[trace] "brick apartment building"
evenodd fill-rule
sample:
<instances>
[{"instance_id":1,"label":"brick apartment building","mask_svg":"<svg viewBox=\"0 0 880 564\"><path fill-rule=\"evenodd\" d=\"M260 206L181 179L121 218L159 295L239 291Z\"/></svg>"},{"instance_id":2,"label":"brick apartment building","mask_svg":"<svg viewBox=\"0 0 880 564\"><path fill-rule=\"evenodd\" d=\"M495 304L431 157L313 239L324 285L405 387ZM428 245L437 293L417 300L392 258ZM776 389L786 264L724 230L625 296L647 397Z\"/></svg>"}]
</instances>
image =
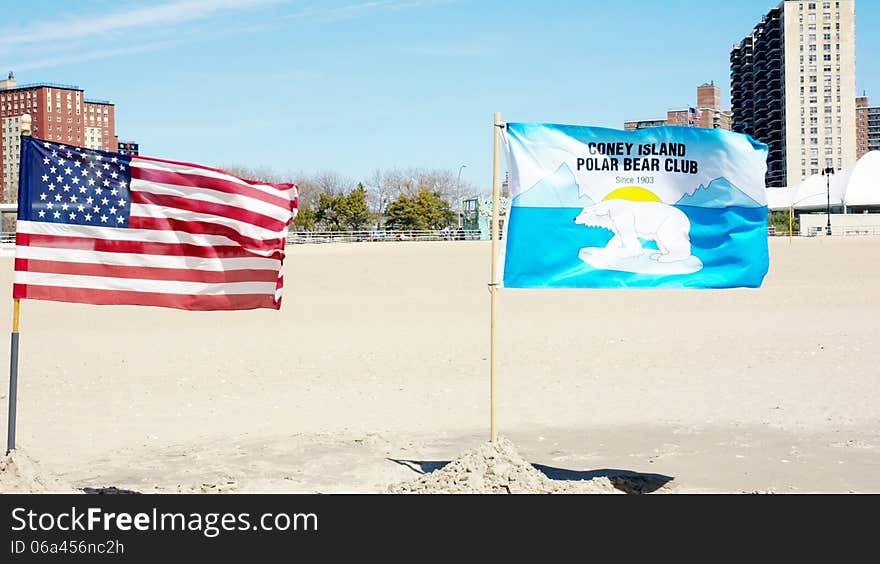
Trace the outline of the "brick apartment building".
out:
<instances>
[{"instance_id":1,"label":"brick apartment building","mask_svg":"<svg viewBox=\"0 0 880 564\"><path fill-rule=\"evenodd\" d=\"M20 117L26 113L32 117L32 135L41 139L83 147L116 151L117 145L115 130L115 106L107 101L85 99L84 90L76 86L47 83L18 85L12 73L4 80L0 80L0 113L2 141L0 145L0 178L3 182L0 197L4 203L17 201L20 148Z\"/></svg>"},{"instance_id":2,"label":"brick apartment building","mask_svg":"<svg viewBox=\"0 0 880 564\"><path fill-rule=\"evenodd\" d=\"M628 121L624 124L624 130L634 130L671 125L710 128L730 130L732 126L732 118L730 110L722 110L721 105L721 95L720 88L711 82L702 85L697 88L697 101L696 106L683 109L668 110L666 119L640 120Z\"/></svg>"}]
</instances>

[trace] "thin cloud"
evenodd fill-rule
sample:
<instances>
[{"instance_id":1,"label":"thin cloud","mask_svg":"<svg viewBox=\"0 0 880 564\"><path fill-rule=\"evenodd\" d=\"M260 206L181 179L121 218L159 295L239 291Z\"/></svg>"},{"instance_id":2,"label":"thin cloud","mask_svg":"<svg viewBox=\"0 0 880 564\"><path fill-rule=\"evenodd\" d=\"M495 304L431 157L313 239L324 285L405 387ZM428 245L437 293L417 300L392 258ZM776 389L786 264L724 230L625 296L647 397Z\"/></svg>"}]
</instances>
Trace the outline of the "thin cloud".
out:
<instances>
[{"instance_id":1,"label":"thin cloud","mask_svg":"<svg viewBox=\"0 0 880 564\"><path fill-rule=\"evenodd\" d=\"M497 48L482 41L477 41L473 42L454 42L442 44L414 46L404 48L403 51L417 55L443 57L472 57L497 52Z\"/></svg>"},{"instance_id":2,"label":"thin cloud","mask_svg":"<svg viewBox=\"0 0 880 564\"><path fill-rule=\"evenodd\" d=\"M139 8L104 15L72 18L38 24L24 30L10 29L0 31L0 45L20 45L73 40L120 31L178 24L202 19L223 11L236 11L266 5L282 3L289 0L178 0L156 6Z\"/></svg>"},{"instance_id":3,"label":"thin cloud","mask_svg":"<svg viewBox=\"0 0 880 564\"><path fill-rule=\"evenodd\" d=\"M375 0L331 8L316 8L288 14L284 19L301 19L312 18L324 21L335 21L354 18L371 11L393 11L417 8L451 3L458 0Z\"/></svg>"},{"instance_id":4,"label":"thin cloud","mask_svg":"<svg viewBox=\"0 0 880 564\"><path fill-rule=\"evenodd\" d=\"M23 63L15 66L16 71L21 71L55 67L127 55L157 51L178 46L185 42L182 40L169 40L145 45L114 49L106 49L69 55L49 57L44 59Z\"/></svg>"}]
</instances>

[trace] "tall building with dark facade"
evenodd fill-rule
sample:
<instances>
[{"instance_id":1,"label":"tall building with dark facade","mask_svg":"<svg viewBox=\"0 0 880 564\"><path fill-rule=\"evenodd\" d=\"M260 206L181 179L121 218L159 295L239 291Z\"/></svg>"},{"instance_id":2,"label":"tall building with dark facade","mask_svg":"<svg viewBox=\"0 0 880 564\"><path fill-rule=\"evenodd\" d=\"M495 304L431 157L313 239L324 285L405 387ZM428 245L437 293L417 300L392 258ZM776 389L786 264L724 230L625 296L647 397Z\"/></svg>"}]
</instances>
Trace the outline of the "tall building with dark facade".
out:
<instances>
[{"instance_id":1,"label":"tall building with dark facade","mask_svg":"<svg viewBox=\"0 0 880 564\"><path fill-rule=\"evenodd\" d=\"M880 150L880 106L871 106L869 100L865 95L856 99L857 115L857 156L860 158L870 151L876 151Z\"/></svg>"},{"instance_id":2,"label":"tall building with dark facade","mask_svg":"<svg viewBox=\"0 0 880 564\"><path fill-rule=\"evenodd\" d=\"M20 121L22 114L29 114L32 119L32 135L41 139L83 147L97 148L112 151L116 151L115 113L113 104L105 101L86 100L82 89L77 86L47 83L18 85L12 73L7 78L0 81L0 119L2 123L0 143L0 177L2 181L2 202L13 202L17 201L21 130Z\"/></svg>"},{"instance_id":3,"label":"tall building with dark facade","mask_svg":"<svg viewBox=\"0 0 880 564\"><path fill-rule=\"evenodd\" d=\"M749 35L733 47L731 54L731 88L734 131L748 134L769 146L767 185L773 187L795 185L828 167L842 169L856 161L855 58L855 0L808 1L804 0L785 0L764 16Z\"/></svg>"},{"instance_id":4,"label":"tall building with dark facade","mask_svg":"<svg viewBox=\"0 0 880 564\"><path fill-rule=\"evenodd\" d=\"M868 116L868 147L869 151L880 151L880 106L871 106L866 109Z\"/></svg>"}]
</instances>

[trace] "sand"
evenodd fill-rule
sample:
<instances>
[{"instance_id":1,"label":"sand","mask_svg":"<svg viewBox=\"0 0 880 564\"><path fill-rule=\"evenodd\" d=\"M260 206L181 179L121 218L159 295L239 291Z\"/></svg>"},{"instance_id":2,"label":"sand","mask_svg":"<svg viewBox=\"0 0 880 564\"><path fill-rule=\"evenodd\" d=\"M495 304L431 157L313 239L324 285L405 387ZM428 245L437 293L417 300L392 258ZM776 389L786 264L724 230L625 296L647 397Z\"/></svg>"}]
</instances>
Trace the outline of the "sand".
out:
<instances>
[{"instance_id":1,"label":"sand","mask_svg":"<svg viewBox=\"0 0 880 564\"><path fill-rule=\"evenodd\" d=\"M386 493L394 485L417 480L486 445L488 437L488 242L334 244L290 247L286 267L285 303L281 311L195 313L150 308L108 307L29 301L22 304L18 439L22 455L37 463L41 486L3 478L0 491L53 489L101 492L194 492ZM618 491L694 493L880 493L880 348L876 346L880 325L880 238L773 238L771 271L763 288L716 291L503 291L499 297L498 425L519 456L556 482L610 481ZM11 295L12 258L0 258L0 294ZM0 421L6 422L6 382L0 385ZM11 302L0 310L0 327L11 325ZM1 339L0 354L8 358L8 339Z\"/></svg>"},{"instance_id":2,"label":"sand","mask_svg":"<svg viewBox=\"0 0 880 564\"><path fill-rule=\"evenodd\" d=\"M514 445L504 437L499 437L493 442L486 442L476 448L467 451L446 465L424 474L419 478L390 486L387 492L401 494L554 494L598 494L621 493L607 476L597 477L589 480L575 481L552 480L519 454Z\"/></svg>"}]
</instances>

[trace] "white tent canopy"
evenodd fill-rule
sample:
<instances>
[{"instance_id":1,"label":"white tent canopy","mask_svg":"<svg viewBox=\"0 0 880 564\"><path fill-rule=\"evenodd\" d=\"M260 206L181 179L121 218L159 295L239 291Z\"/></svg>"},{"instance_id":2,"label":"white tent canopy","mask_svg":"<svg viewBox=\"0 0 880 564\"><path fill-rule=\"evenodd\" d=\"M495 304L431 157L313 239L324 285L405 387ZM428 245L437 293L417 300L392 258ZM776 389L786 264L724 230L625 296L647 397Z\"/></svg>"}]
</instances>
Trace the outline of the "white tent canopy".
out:
<instances>
[{"instance_id":1,"label":"white tent canopy","mask_svg":"<svg viewBox=\"0 0 880 564\"><path fill-rule=\"evenodd\" d=\"M832 175L830 179L830 202L832 207L864 207L875 206L880 208L880 151L870 151L853 165ZM767 188L768 207L772 211L787 210L792 207L797 210L808 210L825 209L828 204L828 189L826 176L819 174L810 177L797 186L782 188Z\"/></svg>"}]
</instances>

